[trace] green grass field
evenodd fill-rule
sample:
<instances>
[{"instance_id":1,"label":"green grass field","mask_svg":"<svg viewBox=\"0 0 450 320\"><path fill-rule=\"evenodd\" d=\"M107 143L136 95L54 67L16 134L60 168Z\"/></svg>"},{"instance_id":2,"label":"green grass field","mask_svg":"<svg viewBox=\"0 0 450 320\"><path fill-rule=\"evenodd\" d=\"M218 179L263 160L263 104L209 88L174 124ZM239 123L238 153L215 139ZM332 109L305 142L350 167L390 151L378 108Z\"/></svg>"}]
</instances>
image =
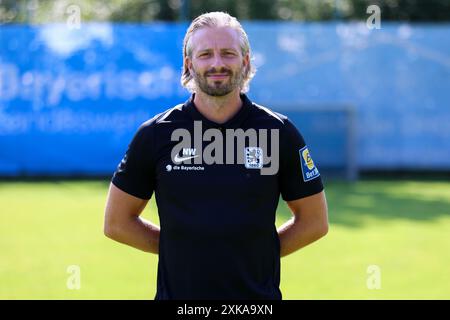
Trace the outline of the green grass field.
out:
<instances>
[{"instance_id":1,"label":"green grass field","mask_svg":"<svg viewBox=\"0 0 450 320\"><path fill-rule=\"evenodd\" d=\"M450 299L450 183L410 181L389 182L383 181L361 181L356 183L330 182L325 185L329 205L330 231L325 238L287 257L282 259L281 287L284 299ZM0 183L0 299L153 299L155 293L157 257L114 242L103 235L103 212L108 182L82 182ZM381 288L369 289L366 284L370 276L367 271L370 265L379 266ZM69 289L67 283L72 274L67 272L70 265L80 266L80 289ZM288 219L290 215L284 203L280 202L277 225ZM152 201L143 216L157 222L156 207Z\"/></svg>"}]
</instances>

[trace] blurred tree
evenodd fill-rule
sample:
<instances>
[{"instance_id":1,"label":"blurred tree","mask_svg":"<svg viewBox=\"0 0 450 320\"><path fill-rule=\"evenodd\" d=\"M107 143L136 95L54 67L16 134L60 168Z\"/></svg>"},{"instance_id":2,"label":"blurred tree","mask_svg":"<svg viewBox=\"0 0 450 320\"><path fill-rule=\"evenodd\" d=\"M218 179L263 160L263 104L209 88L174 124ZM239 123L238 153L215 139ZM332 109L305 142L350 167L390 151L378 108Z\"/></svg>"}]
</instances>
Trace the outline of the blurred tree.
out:
<instances>
[{"instance_id":1,"label":"blurred tree","mask_svg":"<svg viewBox=\"0 0 450 320\"><path fill-rule=\"evenodd\" d=\"M212 11L225 11L242 20L277 20L312 21L337 19L348 20L356 19L363 20L367 18L366 10L368 6L374 4L380 7L383 20L424 21L450 21L450 0L444 0L127 0L57 0L53 1L43 0L0 0L0 23L37 23L64 22L67 17L67 8L71 5L79 6L82 21L144 22L157 20L166 21L178 21L184 17L190 20L205 12ZM187 8L187 12L181 11Z\"/></svg>"},{"instance_id":2,"label":"blurred tree","mask_svg":"<svg viewBox=\"0 0 450 320\"><path fill-rule=\"evenodd\" d=\"M278 13L278 18L285 20L329 20L333 18L333 16L335 5L335 0L326 0L318 1L302 0L298 1L292 0L277 0Z\"/></svg>"},{"instance_id":3,"label":"blurred tree","mask_svg":"<svg viewBox=\"0 0 450 320\"><path fill-rule=\"evenodd\" d=\"M351 19L360 19L366 17L365 11L368 6L372 4L378 5L381 9L383 20L395 20L418 21L450 21L450 0L383 0L353 0L348 2L351 4L352 10L345 13L345 17Z\"/></svg>"}]
</instances>

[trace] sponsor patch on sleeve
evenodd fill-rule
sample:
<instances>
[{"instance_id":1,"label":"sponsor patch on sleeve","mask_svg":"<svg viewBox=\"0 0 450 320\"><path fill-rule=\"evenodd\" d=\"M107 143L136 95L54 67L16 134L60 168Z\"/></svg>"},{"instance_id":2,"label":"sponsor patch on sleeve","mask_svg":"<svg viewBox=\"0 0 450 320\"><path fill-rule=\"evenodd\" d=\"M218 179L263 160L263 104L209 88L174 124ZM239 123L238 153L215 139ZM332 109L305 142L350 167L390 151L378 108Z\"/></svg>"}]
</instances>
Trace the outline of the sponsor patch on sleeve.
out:
<instances>
[{"instance_id":1,"label":"sponsor patch on sleeve","mask_svg":"<svg viewBox=\"0 0 450 320\"><path fill-rule=\"evenodd\" d=\"M299 150L300 156L301 167L302 171L303 179L306 182L311 180L319 176L320 176L320 174L312 159L309 151L307 147L307 145Z\"/></svg>"}]
</instances>

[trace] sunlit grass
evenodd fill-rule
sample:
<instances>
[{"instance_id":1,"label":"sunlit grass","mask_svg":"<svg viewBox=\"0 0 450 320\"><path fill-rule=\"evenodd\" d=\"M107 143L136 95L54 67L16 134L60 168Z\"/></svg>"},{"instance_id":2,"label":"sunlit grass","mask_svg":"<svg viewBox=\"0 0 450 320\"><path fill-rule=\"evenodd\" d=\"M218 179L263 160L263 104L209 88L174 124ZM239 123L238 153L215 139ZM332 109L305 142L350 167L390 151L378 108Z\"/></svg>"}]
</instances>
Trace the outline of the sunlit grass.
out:
<instances>
[{"instance_id":1,"label":"sunlit grass","mask_svg":"<svg viewBox=\"0 0 450 320\"><path fill-rule=\"evenodd\" d=\"M410 181L363 181L355 183L333 182L325 184L329 207L330 231L326 237L282 260L281 287L284 299L450 299L450 293L450 198L450 183ZM153 299L156 291L157 257L111 241L103 235L103 212L108 182L83 182L0 183L0 299ZM69 265L79 266L81 271L81 289L71 291L66 284L71 275L66 271ZM366 268L376 264L381 270L381 288L370 290L366 284L369 275ZM289 218L290 214L285 204L280 201L277 226ZM147 218L158 223L155 204L153 200L143 214Z\"/></svg>"}]
</instances>

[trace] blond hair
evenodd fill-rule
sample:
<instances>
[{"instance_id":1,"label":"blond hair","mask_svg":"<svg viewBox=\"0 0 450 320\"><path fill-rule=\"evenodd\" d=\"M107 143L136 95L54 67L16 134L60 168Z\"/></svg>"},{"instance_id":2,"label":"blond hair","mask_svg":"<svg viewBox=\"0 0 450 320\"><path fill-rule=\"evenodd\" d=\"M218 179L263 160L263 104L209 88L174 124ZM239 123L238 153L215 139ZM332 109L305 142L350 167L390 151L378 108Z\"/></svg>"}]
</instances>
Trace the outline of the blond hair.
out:
<instances>
[{"instance_id":1,"label":"blond hair","mask_svg":"<svg viewBox=\"0 0 450 320\"><path fill-rule=\"evenodd\" d=\"M192 48L191 39L193 34L199 29L209 27L230 27L238 31L239 35L241 51L243 58L247 55L251 56L251 50L248 37L242 26L236 18L224 12L209 12L199 16L193 20L186 32L183 43L183 65L181 79L182 86L193 92L196 88L193 82L193 77L188 68L185 62L186 57L192 58ZM256 68L251 64L251 58L243 73L243 81L240 89L243 94L248 91L250 82L256 72Z\"/></svg>"}]
</instances>

